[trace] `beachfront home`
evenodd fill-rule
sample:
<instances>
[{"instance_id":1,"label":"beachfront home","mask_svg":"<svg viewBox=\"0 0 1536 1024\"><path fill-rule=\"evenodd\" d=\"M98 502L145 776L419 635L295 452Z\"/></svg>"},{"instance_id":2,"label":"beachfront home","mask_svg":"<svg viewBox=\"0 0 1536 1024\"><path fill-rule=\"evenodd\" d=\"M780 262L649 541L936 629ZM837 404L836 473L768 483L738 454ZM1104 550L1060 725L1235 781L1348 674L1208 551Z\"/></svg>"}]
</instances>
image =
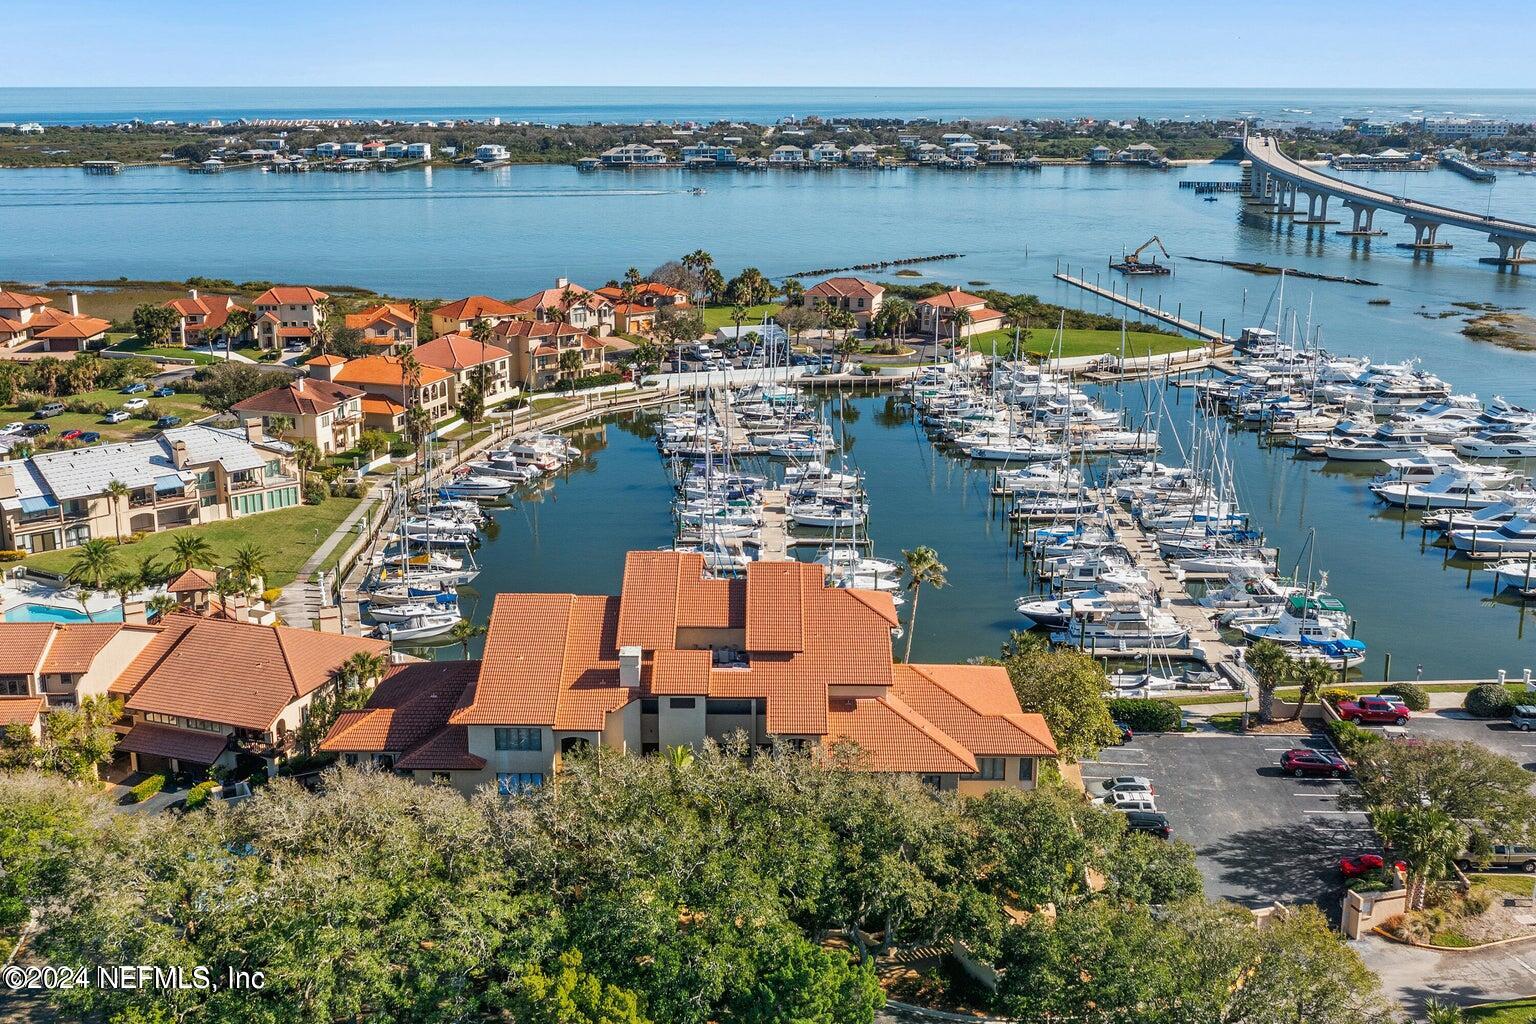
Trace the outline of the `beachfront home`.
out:
<instances>
[{"instance_id":1,"label":"beachfront home","mask_svg":"<svg viewBox=\"0 0 1536 1024\"><path fill-rule=\"evenodd\" d=\"M505 302L483 295L473 295L432 310L430 316L434 336L452 333L469 333L476 321L483 320L493 324L519 317L518 311Z\"/></svg>"},{"instance_id":2,"label":"beachfront home","mask_svg":"<svg viewBox=\"0 0 1536 1024\"><path fill-rule=\"evenodd\" d=\"M879 311L883 302L884 287L857 277L833 277L819 283L805 292L805 305L814 310L829 306L852 313L858 321L860 331L867 331L870 322Z\"/></svg>"},{"instance_id":3,"label":"beachfront home","mask_svg":"<svg viewBox=\"0 0 1536 1024\"><path fill-rule=\"evenodd\" d=\"M357 387L312 377L299 377L287 384L270 389L236 403L230 409L240 420L243 428L250 431L252 424L258 425L260 434L292 443L306 441L313 443L323 456L346 451L356 446L362 428L364 391Z\"/></svg>"},{"instance_id":4,"label":"beachfront home","mask_svg":"<svg viewBox=\"0 0 1536 1024\"><path fill-rule=\"evenodd\" d=\"M706 143L696 143L681 148L680 155L685 164L697 166L731 166L736 164L737 158L731 146Z\"/></svg>"},{"instance_id":5,"label":"beachfront home","mask_svg":"<svg viewBox=\"0 0 1536 1024\"><path fill-rule=\"evenodd\" d=\"M842 162L844 158L843 152L836 144L829 142L824 142L814 145L809 152L809 160L814 164L834 164Z\"/></svg>"},{"instance_id":6,"label":"beachfront home","mask_svg":"<svg viewBox=\"0 0 1536 1024\"><path fill-rule=\"evenodd\" d=\"M405 350L415 346L417 334L417 320L415 308L407 304L386 303L366 308L358 313L345 315L345 327L359 331L364 341L384 347Z\"/></svg>"},{"instance_id":7,"label":"beachfront home","mask_svg":"<svg viewBox=\"0 0 1536 1024\"><path fill-rule=\"evenodd\" d=\"M996 141L985 143L980 154L986 164L999 165L1011 164L1015 162L1016 156L1014 149L1010 145Z\"/></svg>"},{"instance_id":8,"label":"beachfront home","mask_svg":"<svg viewBox=\"0 0 1536 1024\"><path fill-rule=\"evenodd\" d=\"M258 344L264 349L280 349L290 342L308 344L324 321L325 307L321 304L330 297L328 293L306 286L274 286L256 298L252 305L257 316L256 333Z\"/></svg>"},{"instance_id":9,"label":"beachfront home","mask_svg":"<svg viewBox=\"0 0 1536 1024\"><path fill-rule=\"evenodd\" d=\"M806 158L805 150L797 146L791 145L781 145L773 150L768 158L770 164L782 166L798 166L804 163Z\"/></svg>"},{"instance_id":10,"label":"beachfront home","mask_svg":"<svg viewBox=\"0 0 1536 1024\"><path fill-rule=\"evenodd\" d=\"M478 162L485 163L499 162L508 160L510 155L507 149L499 144L485 144L476 147L473 158Z\"/></svg>"},{"instance_id":11,"label":"beachfront home","mask_svg":"<svg viewBox=\"0 0 1536 1024\"><path fill-rule=\"evenodd\" d=\"M606 372L606 347L602 341L568 323L557 321L516 320L498 324L494 330L496 343L512 352L513 358L511 370L513 380L528 390L542 390L555 386L558 382ZM560 364L564 353L580 352L581 364L579 371L568 369Z\"/></svg>"},{"instance_id":12,"label":"beachfront home","mask_svg":"<svg viewBox=\"0 0 1536 1024\"><path fill-rule=\"evenodd\" d=\"M402 141L395 141L386 144L383 149L383 156L388 159L398 160L406 158L407 150L407 145Z\"/></svg>"},{"instance_id":13,"label":"beachfront home","mask_svg":"<svg viewBox=\"0 0 1536 1024\"><path fill-rule=\"evenodd\" d=\"M415 142L406 144L405 151L406 159L431 161L432 157L432 147L430 143L424 142Z\"/></svg>"},{"instance_id":14,"label":"beachfront home","mask_svg":"<svg viewBox=\"0 0 1536 1024\"><path fill-rule=\"evenodd\" d=\"M912 159L921 164L935 164L944 161L947 157L945 148L932 143L924 142L913 148L910 152Z\"/></svg>"},{"instance_id":15,"label":"beachfront home","mask_svg":"<svg viewBox=\"0 0 1536 1024\"><path fill-rule=\"evenodd\" d=\"M112 678L107 692L124 700L124 718L117 724L118 771L202 774L215 765L228 769L269 768L292 750L294 734L307 718L312 700L333 687L344 663L359 654L385 659L390 655L388 642L340 634L336 621L322 617L322 630L251 624L245 621L171 613L151 627L126 627L149 635L140 652ZM0 625L0 639L13 627Z\"/></svg>"},{"instance_id":16,"label":"beachfront home","mask_svg":"<svg viewBox=\"0 0 1536 1024\"><path fill-rule=\"evenodd\" d=\"M1115 160L1121 163L1148 166L1160 166L1166 164L1166 160L1157 148L1150 143L1138 142L1124 148L1116 154Z\"/></svg>"},{"instance_id":17,"label":"beachfront home","mask_svg":"<svg viewBox=\"0 0 1536 1024\"><path fill-rule=\"evenodd\" d=\"M890 594L826 586L822 566L791 561L751 563L743 579L706 579L701 555L636 550L628 554L620 596L506 593L497 595L481 660L397 666L361 710L342 712L322 745L349 763L372 763L467 792L489 785L508 795L553 782L564 755L596 745L639 755L741 738L756 753L802 748L845 758L864 770L915 776L942 790L978 795L995 788L1033 789L1041 761L1056 757L1056 745L1042 716L1022 712L1005 670L998 666L898 664L891 657L891 631L899 624Z\"/></svg>"},{"instance_id":18,"label":"beachfront home","mask_svg":"<svg viewBox=\"0 0 1536 1024\"><path fill-rule=\"evenodd\" d=\"M919 332L925 335L948 338L957 337L965 338L1002 328L1003 314L986 306L986 300L959 290L951 290L941 294L920 300L915 305L919 323ZM956 313L963 310L969 321L955 331Z\"/></svg>"},{"instance_id":19,"label":"beachfront home","mask_svg":"<svg viewBox=\"0 0 1536 1024\"><path fill-rule=\"evenodd\" d=\"M299 475L289 452L265 443L256 424L242 432L197 425L169 429L148 440L97 445L37 454L28 459L0 462L0 547L33 553L76 546L92 538L111 538L227 519L299 504ZM127 485L128 493L118 497L110 492L114 481Z\"/></svg>"},{"instance_id":20,"label":"beachfront home","mask_svg":"<svg viewBox=\"0 0 1536 1024\"><path fill-rule=\"evenodd\" d=\"M951 159L975 159L980 153L980 145L968 138L963 140L956 141L948 144L947 149L948 154Z\"/></svg>"},{"instance_id":21,"label":"beachfront home","mask_svg":"<svg viewBox=\"0 0 1536 1024\"><path fill-rule=\"evenodd\" d=\"M314 148L314 154L317 158L328 159L333 159L339 156L342 151L342 146L335 142L320 142Z\"/></svg>"},{"instance_id":22,"label":"beachfront home","mask_svg":"<svg viewBox=\"0 0 1536 1024\"><path fill-rule=\"evenodd\" d=\"M457 406L465 387L478 386L481 390L483 405L489 407L510 399L518 393L513 372L514 354L503 345L477 341L464 334L449 334L422 344L415 349L414 356L423 367L434 367L452 374L452 401Z\"/></svg>"},{"instance_id":23,"label":"beachfront home","mask_svg":"<svg viewBox=\"0 0 1536 1024\"><path fill-rule=\"evenodd\" d=\"M847 155L847 161L850 166L870 166L878 163L878 152L875 146L867 144L859 144L850 148Z\"/></svg>"},{"instance_id":24,"label":"beachfront home","mask_svg":"<svg viewBox=\"0 0 1536 1024\"><path fill-rule=\"evenodd\" d=\"M310 360L305 364L311 377L321 380L348 385L364 392L361 401L364 429L379 429L395 432L404 431L406 409L413 407L424 409L432 425L446 418L453 412L452 374L436 366L419 364L412 375L399 355L373 355L350 360L336 355L324 355Z\"/></svg>"},{"instance_id":25,"label":"beachfront home","mask_svg":"<svg viewBox=\"0 0 1536 1024\"><path fill-rule=\"evenodd\" d=\"M171 335L171 341L182 346L203 345L216 338L223 339L223 329L231 312L238 310L249 312L229 296L199 295L197 288L189 289L186 297L169 301L165 304L178 314L179 320ZM229 341L237 345L249 341L254 333L254 325Z\"/></svg>"},{"instance_id":26,"label":"beachfront home","mask_svg":"<svg viewBox=\"0 0 1536 1024\"><path fill-rule=\"evenodd\" d=\"M640 143L629 143L604 150L598 157L603 166L640 166L665 164L666 160L666 153L657 147Z\"/></svg>"},{"instance_id":27,"label":"beachfront home","mask_svg":"<svg viewBox=\"0 0 1536 1024\"><path fill-rule=\"evenodd\" d=\"M541 290L512 304L519 317L564 321L579 329L592 332L596 337L603 337L612 332L614 323L613 302L605 296L574 283L563 277L558 277L553 287Z\"/></svg>"},{"instance_id":28,"label":"beachfront home","mask_svg":"<svg viewBox=\"0 0 1536 1024\"><path fill-rule=\"evenodd\" d=\"M1089 153L1088 158L1088 162L1092 164L1105 164L1109 163L1113 156L1113 152L1107 146L1101 145L1096 145Z\"/></svg>"}]
</instances>

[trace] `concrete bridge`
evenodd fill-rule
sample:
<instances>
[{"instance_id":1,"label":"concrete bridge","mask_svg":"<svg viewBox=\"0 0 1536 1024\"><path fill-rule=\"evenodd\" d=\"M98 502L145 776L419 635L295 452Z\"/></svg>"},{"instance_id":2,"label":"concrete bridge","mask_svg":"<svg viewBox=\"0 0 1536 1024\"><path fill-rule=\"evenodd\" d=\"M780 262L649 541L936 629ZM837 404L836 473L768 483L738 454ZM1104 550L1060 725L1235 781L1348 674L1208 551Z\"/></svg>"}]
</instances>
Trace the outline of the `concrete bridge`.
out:
<instances>
[{"instance_id":1,"label":"concrete bridge","mask_svg":"<svg viewBox=\"0 0 1536 1024\"><path fill-rule=\"evenodd\" d=\"M1321 225L1340 223L1328 218L1328 202L1333 198L1353 214L1352 227L1340 231L1340 235L1359 236L1385 235L1386 231L1374 229L1374 214L1379 210L1401 215L1415 231L1414 242L1398 244L1419 253L1451 248L1450 243L1437 240L1438 229L1443 226L1463 228L1485 235L1498 249L1499 255L1480 261L1501 266L1515 266L1536 261L1523 256L1523 245L1536 239L1536 225L1487 216L1397 196L1326 175L1283 154L1273 137L1244 135L1243 148L1251 166L1246 201L1255 207L1264 207L1277 216L1293 217L1298 224ZM1299 196L1307 199L1305 213L1299 207Z\"/></svg>"}]
</instances>

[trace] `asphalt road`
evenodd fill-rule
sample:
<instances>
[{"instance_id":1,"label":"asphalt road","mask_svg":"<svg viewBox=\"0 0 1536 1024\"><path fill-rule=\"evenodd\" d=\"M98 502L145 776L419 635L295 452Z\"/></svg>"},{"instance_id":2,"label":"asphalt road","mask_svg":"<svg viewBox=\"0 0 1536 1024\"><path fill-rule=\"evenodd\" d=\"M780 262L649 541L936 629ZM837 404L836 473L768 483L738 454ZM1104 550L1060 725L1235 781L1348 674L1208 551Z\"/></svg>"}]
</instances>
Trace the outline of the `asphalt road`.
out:
<instances>
[{"instance_id":1,"label":"asphalt road","mask_svg":"<svg viewBox=\"0 0 1536 1024\"><path fill-rule=\"evenodd\" d=\"M1332 749L1326 736L1241 736L1203 732L1191 734L1157 734L1141 736L1128 745L1105 750L1098 761L1083 763L1084 781L1116 775L1148 776L1156 789L1158 807L1169 815L1175 838L1193 845L1208 897L1226 899L1254 908L1281 903L1315 902L1336 921L1343 891L1337 865L1341 856L1380 849L1364 813L1340 807L1340 797L1355 784L1350 780L1294 779L1280 774L1278 757L1293 745Z\"/></svg>"},{"instance_id":2,"label":"asphalt road","mask_svg":"<svg viewBox=\"0 0 1536 1024\"><path fill-rule=\"evenodd\" d=\"M1531 771L1536 773L1536 731L1522 732L1503 720L1488 720L1472 718L1458 708L1416 713L1405 728L1407 735L1427 739L1465 741L1472 741L1513 759Z\"/></svg>"}]
</instances>

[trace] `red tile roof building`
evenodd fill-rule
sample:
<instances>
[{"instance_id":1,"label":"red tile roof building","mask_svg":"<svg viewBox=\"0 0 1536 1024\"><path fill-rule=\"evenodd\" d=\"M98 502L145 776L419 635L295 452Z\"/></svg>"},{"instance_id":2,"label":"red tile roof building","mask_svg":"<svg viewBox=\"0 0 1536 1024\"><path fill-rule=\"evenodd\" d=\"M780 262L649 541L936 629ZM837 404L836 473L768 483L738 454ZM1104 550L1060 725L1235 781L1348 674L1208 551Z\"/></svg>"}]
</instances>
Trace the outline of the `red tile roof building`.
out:
<instances>
[{"instance_id":1,"label":"red tile roof building","mask_svg":"<svg viewBox=\"0 0 1536 1024\"><path fill-rule=\"evenodd\" d=\"M11 291L0 290L0 346L11 348L36 342L35 350L54 352L84 352L90 345L104 341L111 322L100 318L80 315L77 296L70 294L70 312L51 308L49 298Z\"/></svg>"},{"instance_id":2,"label":"red tile roof building","mask_svg":"<svg viewBox=\"0 0 1536 1024\"><path fill-rule=\"evenodd\" d=\"M529 319L541 319L567 323L579 329L603 337L613 329L613 302L604 295L568 281L564 278L558 278L554 287L539 291L513 304L519 315Z\"/></svg>"},{"instance_id":3,"label":"red tile roof building","mask_svg":"<svg viewBox=\"0 0 1536 1024\"><path fill-rule=\"evenodd\" d=\"M509 304L487 296L470 296L432 310L430 315L434 335L463 332L468 333L477 320L487 320L493 324L517 317L520 313Z\"/></svg>"},{"instance_id":4,"label":"red tile roof building","mask_svg":"<svg viewBox=\"0 0 1536 1024\"><path fill-rule=\"evenodd\" d=\"M348 451L356 445L362 429L364 392L363 388L318 377L300 377L284 385L262 392L236 403L231 409L248 431L257 425L262 435L293 443L302 440L310 441L325 455Z\"/></svg>"},{"instance_id":5,"label":"red tile roof building","mask_svg":"<svg viewBox=\"0 0 1536 1024\"><path fill-rule=\"evenodd\" d=\"M969 322L957 332L960 337L969 337L1001 328L1004 316L1001 312L987 307L985 299L959 290L952 290L918 301L915 305L921 333L931 335L937 332L940 338L954 336L953 323L956 311L963 310L969 315Z\"/></svg>"},{"instance_id":6,"label":"red tile roof building","mask_svg":"<svg viewBox=\"0 0 1536 1024\"><path fill-rule=\"evenodd\" d=\"M806 304L813 309L829 306L851 312L857 320L860 329L867 329L870 321L879 311L883 303L884 288L878 284L854 277L831 277L806 290Z\"/></svg>"},{"instance_id":7,"label":"red tile roof building","mask_svg":"<svg viewBox=\"0 0 1536 1024\"><path fill-rule=\"evenodd\" d=\"M264 348L282 349L289 341L308 342L321 325L325 316L323 302L330 297L328 293L306 286L275 286L253 300L253 310L258 316L255 332L257 341Z\"/></svg>"},{"instance_id":8,"label":"red tile roof building","mask_svg":"<svg viewBox=\"0 0 1536 1024\"><path fill-rule=\"evenodd\" d=\"M755 748L769 750L780 744L846 750L868 770L920 775L942 788L976 792L1002 785L1033 787L1039 759L1055 757L1056 746L1041 716L1022 713L1005 671L995 666L894 664L890 635L898 620L889 594L826 587L822 567L795 562L751 564L743 580L709 579L698 555L641 551L629 553L621 595L499 594L480 661L438 667L417 686L403 680L334 728L323 745L354 760L377 759L467 791L492 783L505 792L550 781L561 753L578 744L600 743L641 754L741 735Z\"/></svg>"},{"instance_id":9,"label":"red tile roof building","mask_svg":"<svg viewBox=\"0 0 1536 1024\"><path fill-rule=\"evenodd\" d=\"M488 407L504 402L517 394L514 353L500 343L477 341L465 334L454 333L442 336L418 346L413 354L419 363L442 370L452 375L453 402L456 406L464 389L471 385L481 387L483 404ZM498 329L518 321L497 324Z\"/></svg>"},{"instance_id":10,"label":"red tile roof building","mask_svg":"<svg viewBox=\"0 0 1536 1024\"><path fill-rule=\"evenodd\" d=\"M186 297L172 300L164 304L179 314L179 323L172 333L172 340L183 346L200 344L216 337L221 337L230 313L236 310L248 311L229 296L201 295L193 288ZM250 339L255 325L230 341L237 345Z\"/></svg>"},{"instance_id":11,"label":"red tile roof building","mask_svg":"<svg viewBox=\"0 0 1536 1024\"><path fill-rule=\"evenodd\" d=\"M345 326L349 329L360 331L364 341L386 347L410 348L415 346L417 338L415 309L407 304L386 303L365 309L357 313L345 315Z\"/></svg>"}]
</instances>

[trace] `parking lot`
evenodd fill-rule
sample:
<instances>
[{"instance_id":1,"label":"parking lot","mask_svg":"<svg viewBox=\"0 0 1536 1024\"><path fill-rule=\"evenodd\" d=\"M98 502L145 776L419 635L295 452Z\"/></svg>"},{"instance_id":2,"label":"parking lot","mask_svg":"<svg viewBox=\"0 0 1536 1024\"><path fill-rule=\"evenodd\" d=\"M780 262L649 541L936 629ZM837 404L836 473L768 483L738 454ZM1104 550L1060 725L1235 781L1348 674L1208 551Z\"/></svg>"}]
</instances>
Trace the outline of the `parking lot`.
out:
<instances>
[{"instance_id":1,"label":"parking lot","mask_svg":"<svg viewBox=\"0 0 1536 1024\"><path fill-rule=\"evenodd\" d=\"M1355 785L1351 780L1297 779L1282 775L1277 761L1285 750L1302 746L1332 749L1326 736L1240 736L1208 733L1151 734L1103 751L1099 760L1082 762L1084 782L1116 775L1140 775L1153 781L1158 807L1169 816L1175 838L1194 846L1208 896L1259 908L1274 902L1315 902L1336 919L1343 889L1337 867L1340 856L1379 849L1364 812L1341 807L1339 798Z\"/></svg>"},{"instance_id":2,"label":"parking lot","mask_svg":"<svg viewBox=\"0 0 1536 1024\"><path fill-rule=\"evenodd\" d=\"M1459 709L1446 709L1417 713L1404 728L1406 735L1428 739L1475 742L1495 752L1511 758L1531 771L1536 772L1536 731L1522 732L1503 720L1474 719Z\"/></svg>"}]
</instances>

